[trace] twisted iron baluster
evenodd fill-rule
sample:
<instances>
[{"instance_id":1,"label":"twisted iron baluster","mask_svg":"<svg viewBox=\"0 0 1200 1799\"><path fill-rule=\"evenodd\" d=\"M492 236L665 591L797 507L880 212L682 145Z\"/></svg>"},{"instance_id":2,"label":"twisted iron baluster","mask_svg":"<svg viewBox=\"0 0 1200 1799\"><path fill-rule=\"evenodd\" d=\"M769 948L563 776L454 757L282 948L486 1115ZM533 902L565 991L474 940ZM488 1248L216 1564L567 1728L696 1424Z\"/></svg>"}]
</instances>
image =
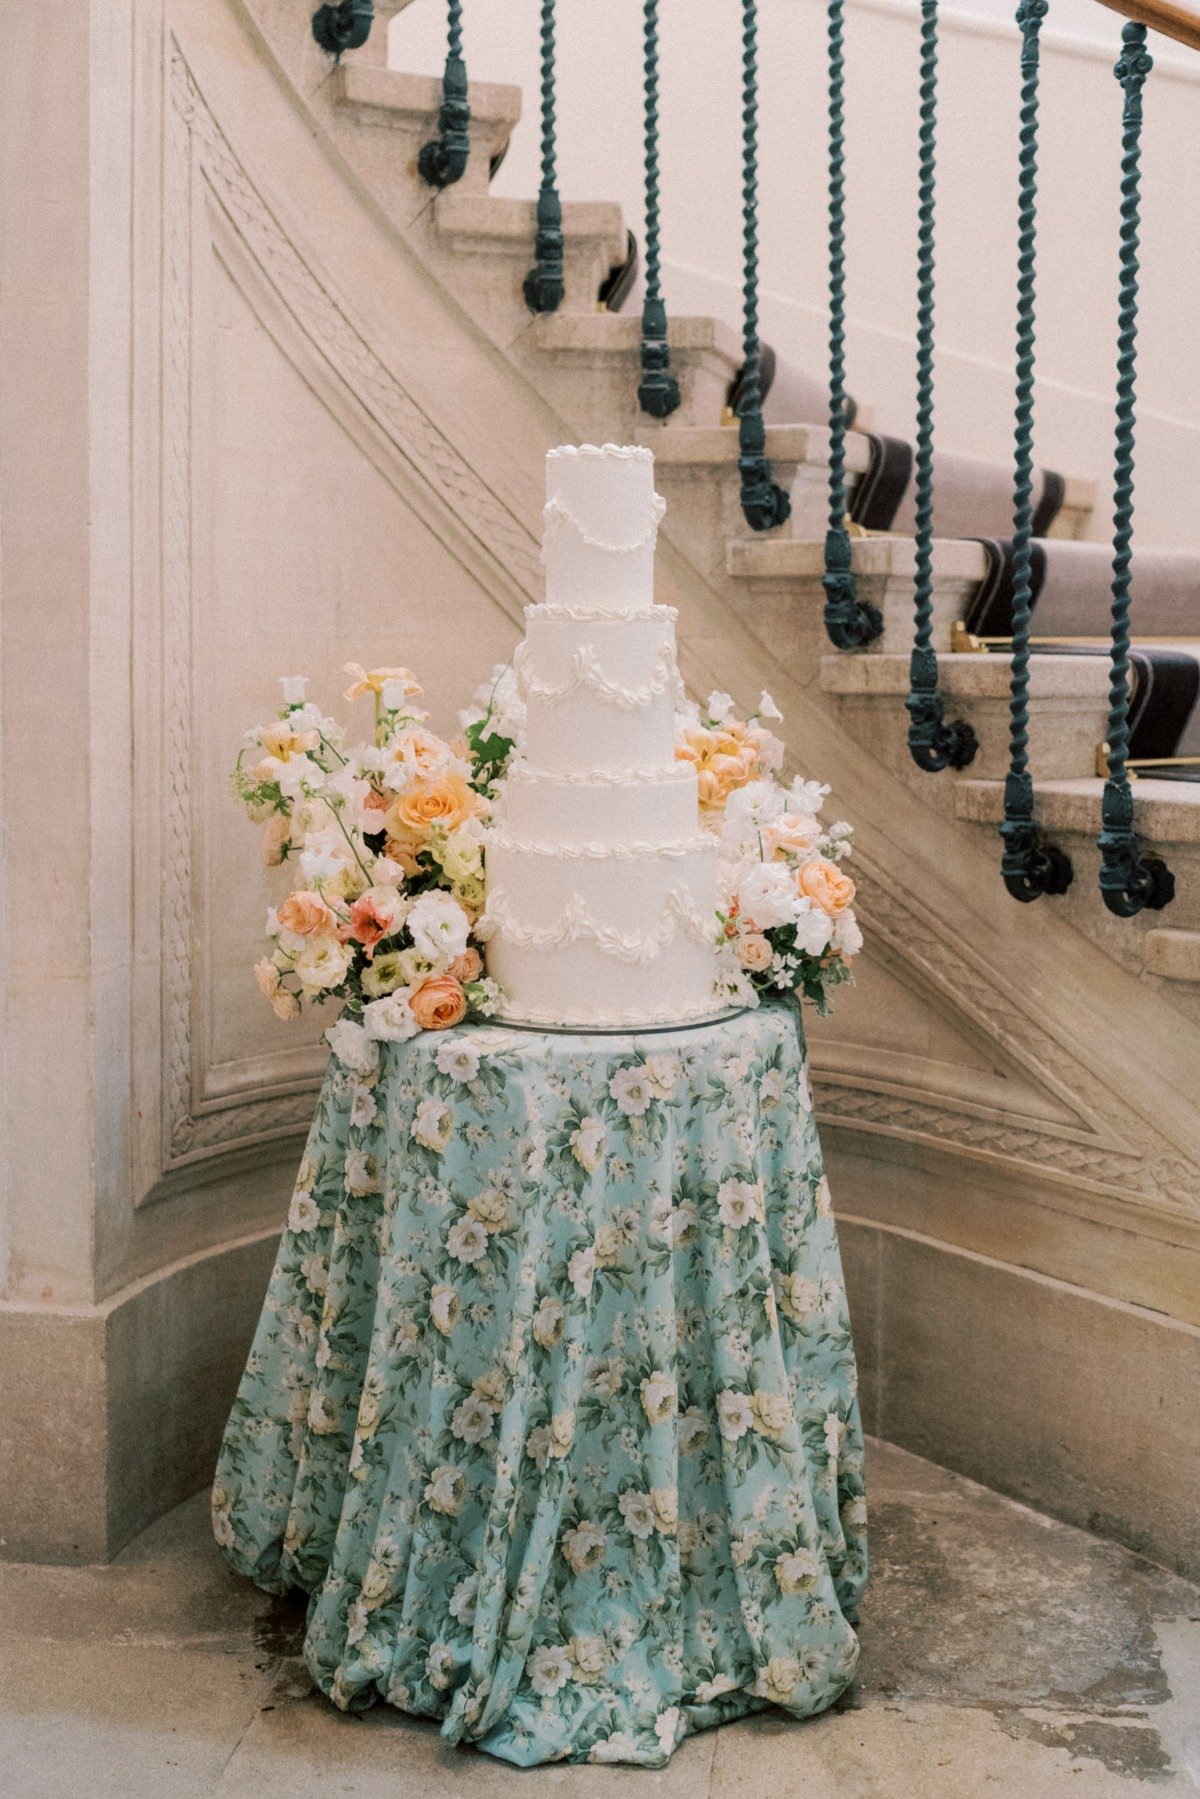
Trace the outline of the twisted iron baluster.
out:
<instances>
[{"instance_id":1,"label":"twisted iron baluster","mask_svg":"<svg viewBox=\"0 0 1200 1799\"><path fill-rule=\"evenodd\" d=\"M1174 898L1175 877L1160 858L1141 855L1133 827L1133 799L1127 771L1132 530L1134 478L1137 295L1140 209L1140 138L1142 119L1142 88L1153 62L1146 48L1146 26L1127 22L1122 33L1122 53L1113 70L1124 91L1122 155L1116 454L1115 459L1110 704L1107 744L1107 773L1102 804L1100 891L1107 908L1119 917L1132 917L1145 908L1159 910Z\"/></svg>"},{"instance_id":2,"label":"twisted iron baluster","mask_svg":"<svg viewBox=\"0 0 1200 1799\"><path fill-rule=\"evenodd\" d=\"M1021 65L1022 79L1020 124L1013 559L1013 629L1010 695L1010 765L1005 780L1001 873L1010 895L1023 902L1066 891L1074 877L1071 863L1064 851L1044 841L1033 820L1033 783L1028 771L1029 675L1031 602L1036 241L1036 213L1040 32L1048 0L1022 0L1015 18L1022 35Z\"/></svg>"},{"instance_id":3,"label":"twisted iron baluster","mask_svg":"<svg viewBox=\"0 0 1200 1799\"><path fill-rule=\"evenodd\" d=\"M741 479L740 499L744 515L753 530L766 530L781 524L790 516L790 497L772 480L770 465L766 456L759 373L757 185L757 35L756 0L743 0L743 211L744 277L743 372L739 419L739 471Z\"/></svg>"},{"instance_id":4,"label":"twisted iron baluster","mask_svg":"<svg viewBox=\"0 0 1200 1799\"><path fill-rule=\"evenodd\" d=\"M644 85L645 101L646 285L642 319L641 370L638 398L642 410L659 419L666 418L681 405L679 383L670 372L666 314L660 288L658 68L658 0L644 0Z\"/></svg>"},{"instance_id":5,"label":"twisted iron baluster","mask_svg":"<svg viewBox=\"0 0 1200 1799\"><path fill-rule=\"evenodd\" d=\"M418 171L422 179L431 186L443 188L458 181L466 170L470 147L468 130L470 119L466 68L462 53L461 0L448 0L448 50L443 81L443 95L438 116L438 137L423 145L418 157Z\"/></svg>"},{"instance_id":6,"label":"twisted iron baluster","mask_svg":"<svg viewBox=\"0 0 1200 1799\"><path fill-rule=\"evenodd\" d=\"M824 619L827 635L838 649L861 649L882 635L882 616L876 605L859 599L852 564L851 544L846 522L845 448L847 407L845 380L844 29L844 0L828 0L829 167L829 377L830 389L829 514L822 584L825 596Z\"/></svg>"},{"instance_id":7,"label":"twisted iron baluster","mask_svg":"<svg viewBox=\"0 0 1200 1799\"><path fill-rule=\"evenodd\" d=\"M917 402L914 470L915 514L914 642L910 662L910 690L905 703L909 716L908 747L916 765L927 773L968 766L977 752L979 742L972 727L964 721L945 722L939 689L937 656L932 641L933 601L933 460L936 153L938 17L937 0L922 0L919 148L917 318L916 349Z\"/></svg>"},{"instance_id":8,"label":"twisted iron baluster","mask_svg":"<svg viewBox=\"0 0 1200 1799\"><path fill-rule=\"evenodd\" d=\"M535 313L554 312L561 303L564 293L562 211L556 183L555 88L555 0L542 0L540 32L541 44L541 74L540 83L542 138L541 159L541 182L537 204L537 226L535 242L535 265L524 278L523 291L527 306Z\"/></svg>"}]
</instances>

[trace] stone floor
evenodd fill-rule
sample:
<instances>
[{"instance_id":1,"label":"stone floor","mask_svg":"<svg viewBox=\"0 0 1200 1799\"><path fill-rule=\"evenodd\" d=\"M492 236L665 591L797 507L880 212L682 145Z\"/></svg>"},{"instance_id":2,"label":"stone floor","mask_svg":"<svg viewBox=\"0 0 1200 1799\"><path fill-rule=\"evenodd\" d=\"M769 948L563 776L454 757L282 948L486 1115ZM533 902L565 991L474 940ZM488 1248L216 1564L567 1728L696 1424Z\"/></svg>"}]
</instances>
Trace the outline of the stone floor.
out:
<instances>
[{"instance_id":1,"label":"stone floor","mask_svg":"<svg viewBox=\"0 0 1200 1799\"><path fill-rule=\"evenodd\" d=\"M304 1614L296 1603L268 1598L228 1572L210 1541L202 1496L160 1521L107 1569L0 1565L0 1793L25 1799L174 1799L178 1796L458 1799L540 1791L567 1799L627 1786L631 1793L819 1799L960 1799L973 1794L1108 1799L1147 1788L1200 1792L1200 1591L1137 1557L1023 1508L890 1446L873 1442L868 1470L873 1578L863 1622L864 1662L859 1685L837 1711L805 1725L766 1716L686 1740L665 1772L557 1766L529 1774L443 1744L433 1729L381 1707L361 1718L344 1718L312 1691L299 1656Z\"/></svg>"}]
</instances>

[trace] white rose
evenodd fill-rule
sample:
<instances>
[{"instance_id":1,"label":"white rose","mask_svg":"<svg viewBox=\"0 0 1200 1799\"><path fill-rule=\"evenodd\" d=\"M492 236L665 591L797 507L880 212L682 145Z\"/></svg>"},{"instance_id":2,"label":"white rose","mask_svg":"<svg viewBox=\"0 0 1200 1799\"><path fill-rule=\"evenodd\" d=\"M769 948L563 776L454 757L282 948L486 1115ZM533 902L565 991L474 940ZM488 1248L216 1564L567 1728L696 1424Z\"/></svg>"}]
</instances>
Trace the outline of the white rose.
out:
<instances>
[{"instance_id":1,"label":"white rose","mask_svg":"<svg viewBox=\"0 0 1200 1799\"><path fill-rule=\"evenodd\" d=\"M325 1032L326 1040L336 1057L349 1069L358 1073L367 1074L375 1071L378 1061L378 1052L363 1026L350 1020L342 1019Z\"/></svg>"},{"instance_id":2,"label":"white rose","mask_svg":"<svg viewBox=\"0 0 1200 1799\"><path fill-rule=\"evenodd\" d=\"M821 955L829 946L833 925L829 915L806 899L799 901L798 913L795 919L797 948L815 956Z\"/></svg>"},{"instance_id":3,"label":"white rose","mask_svg":"<svg viewBox=\"0 0 1200 1799\"><path fill-rule=\"evenodd\" d=\"M406 919L416 949L434 960L446 958L452 960L463 954L467 948L470 924L466 913L456 900L446 893L433 891L423 894L413 902Z\"/></svg>"}]
</instances>

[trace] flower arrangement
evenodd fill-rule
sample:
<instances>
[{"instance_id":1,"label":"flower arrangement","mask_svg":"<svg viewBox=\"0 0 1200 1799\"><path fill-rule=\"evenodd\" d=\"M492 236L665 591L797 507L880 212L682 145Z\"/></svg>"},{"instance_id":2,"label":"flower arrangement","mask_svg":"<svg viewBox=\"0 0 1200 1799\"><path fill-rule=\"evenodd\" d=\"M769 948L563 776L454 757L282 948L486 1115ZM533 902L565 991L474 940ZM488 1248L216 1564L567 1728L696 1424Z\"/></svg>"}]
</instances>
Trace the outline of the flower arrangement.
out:
<instances>
[{"instance_id":1,"label":"flower arrangement","mask_svg":"<svg viewBox=\"0 0 1200 1799\"><path fill-rule=\"evenodd\" d=\"M493 728L468 730L465 744L453 747L429 730L428 715L415 704L421 688L407 668L365 669L351 663L347 701L373 698L374 727L371 739L348 748L342 728L307 698L304 677L282 680L283 704L274 723L251 730L238 758L233 783L253 822L263 825L267 865L295 865L298 879L286 898L267 915L270 950L254 968L258 984L281 1018L294 1019L306 1003L341 1000L344 1014L329 1036L351 1056L364 1039L402 1040L422 1030L444 1030L470 1015L489 1015L499 999L498 989L488 980L473 929L484 904L483 837L493 783L511 748Z\"/></svg>"},{"instance_id":2,"label":"flower arrangement","mask_svg":"<svg viewBox=\"0 0 1200 1799\"><path fill-rule=\"evenodd\" d=\"M853 907L855 884L839 865L851 852L852 828L843 821L824 827L819 816L829 787L798 778L787 788L777 777L785 747L764 723L782 718L770 695L764 692L758 710L747 719L738 719L731 696L718 692L711 695L704 710L689 705L679 716L676 755L697 769L702 819L720 836L719 911L722 951L721 987L729 1003L755 1003L760 992L790 992L828 1014L832 989L853 978L849 962L863 944Z\"/></svg>"}]
</instances>

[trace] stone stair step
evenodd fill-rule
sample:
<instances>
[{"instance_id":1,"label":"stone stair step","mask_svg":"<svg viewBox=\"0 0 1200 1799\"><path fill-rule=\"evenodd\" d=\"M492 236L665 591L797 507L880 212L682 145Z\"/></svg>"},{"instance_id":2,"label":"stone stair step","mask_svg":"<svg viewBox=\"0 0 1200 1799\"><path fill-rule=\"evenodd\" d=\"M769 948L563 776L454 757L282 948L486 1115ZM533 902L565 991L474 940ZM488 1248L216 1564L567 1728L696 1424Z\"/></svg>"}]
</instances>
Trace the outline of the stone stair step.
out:
<instances>
[{"instance_id":1,"label":"stone stair step","mask_svg":"<svg viewBox=\"0 0 1200 1799\"><path fill-rule=\"evenodd\" d=\"M1034 654L1030 660L1030 761L1040 778L1092 775L1108 717L1108 663L1101 658ZM908 654L852 655L832 653L821 659L821 689L836 697L839 718L885 763L925 784L930 778L913 764L907 747L908 718L903 701L909 690ZM999 656L947 656L939 659L939 685L948 719L962 719L974 726L980 748L968 771L977 781L1001 781L1008 767L1010 675L1009 659Z\"/></svg>"},{"instance_id":2,"label":"stone stair step","mask_svg":"<svg viewBox=\"0 0 1200 1799\"><path fill-rule=\"evenodd\" d=\"M1200 853L1200 782L1185 782L1139 777L1133 781L1136 826L1142 838L1150 845L1179 845ZM1039 823L1052 833L1095 836L1100 827L1100 806L1104 781L1094 776L1036 780L1035 814ZM1003 783L965 776L956 783L956 813L964 822L997 824L1003 819Z\"/></svg>"},{"instance_id":3,"label":"stone stair step","mask_svg":"<svg viewBox=\"0 0 1200 1799\"><path fill-rule=\"evenodd\" d=\"M460 192L455 186L439 193L428 216L427 255L444 269L448 285L462 304L501 346L508 347L529 328L534 319L525 302L522 284L535 259L536 201ZM565 202L562 209L565 291L559 314L595 314L599 287L611 267L624 258L628 242L620 207L609 202Z\"/></svg>"},{"instance_id":4,"label":"stone stair step","mask_svg":"<svg viewBox=\"0 0 1200 1799\"><path fill-rule=\"evenodd\" d=\"M590 313L557 313L534 318L513 349L517 361L532 372L552 403L584 436L606 440L631 435L655 423L640 407L636 394L640 377L641 315L600 309ZM672 372L680 385L681 405L671 416L672 425L715 423L720 419L726 392L741 362L741 343L730 329L709 316L670 317L667 338Z\"/></svg>"},{"instance_id":5,"label":"stone stair step","mask_svg":"<svg viewBox=\"0 0 1200 1799\"><path fill-rule=\"evenodd\" d=\"M1145 944L1147 971L1168 980L1200 984L1200 931L1157 926L1146 933Z\"/></svg>"},{"instance_id":6,"label":"stone stair step","mask_svg":"<svg viewBox=\"0 0 1200 1799\"><path fill-rule=\"evenodd\" d=\"M883 617L883 635L861 655L869 658L890 653L906 653L912 643L915 540L901 536L852 537L851 558L860 597L878 607ZM725 568L728 575L747 584L763 599L788 592L807 607L823 609L824 537L803 539L773 535L755 538L737 536L727 543ZM933 623L935 648L949 654L952 625L964 617L983 576L986 558L982 545L972 540L940 539L933 541Z\"/></svg>"},{"instance_id":7,"label":"stone stair step","mask_svg":"<svg viewBox=\"0 0 1200 1799\"><path fill-rule=\"evenodd\" d=\"M403 149L409 171L426 203L433 199L435 191L422 181L415 167L420 147L437 133L437 116L442 97L442 81L436 77L412 74L367 64L350 57L339 64L332 76L335 104L365 128L385 129L406 140ZM520 88L514 85L473 81L468 85L470 151L466 170L455 187L458 192L487 193L491 162L505 147L521 115L522 99Z\"/></svg>"}]
</instances>

